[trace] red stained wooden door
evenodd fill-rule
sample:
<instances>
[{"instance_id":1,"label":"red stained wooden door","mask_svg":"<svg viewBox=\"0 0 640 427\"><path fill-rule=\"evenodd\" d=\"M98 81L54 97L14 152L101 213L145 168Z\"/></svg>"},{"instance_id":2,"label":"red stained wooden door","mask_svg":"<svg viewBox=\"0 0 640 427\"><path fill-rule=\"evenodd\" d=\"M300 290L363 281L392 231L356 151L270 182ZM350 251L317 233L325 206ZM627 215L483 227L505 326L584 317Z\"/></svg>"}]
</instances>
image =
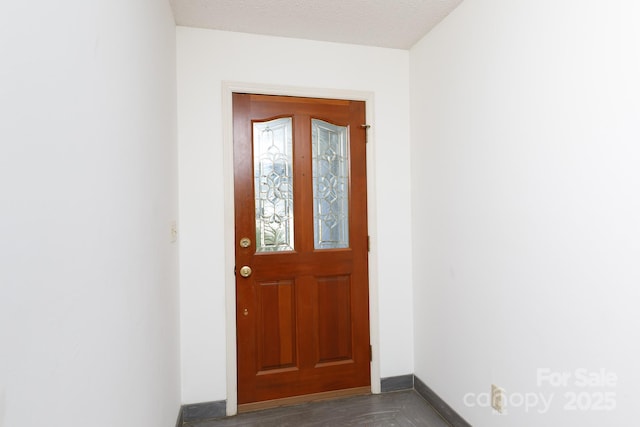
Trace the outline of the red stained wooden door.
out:
<instances>
[{"instance_id":1,"label":"red stained wooden door","mask_svg":"<svg viewBox=\"0 0 640 427\"><path fill-rule=\"evenodd\" d=\"M370 373L367 206L366 183L366 138L364 102L245 94L233 94L236 267L238 402L242 404L330 391L370 386ZM292 165L287 185L293 196L292 213L293 246L289 250L260 252L255 248L260 245L256 222L256 202L255 185L263 185L254 177L254 125L271 121L280 118L291 118L292 140ZM311 119L347 127L348 143L348 246L336 249L316 248L314 236L314 200L312 164ZM252 270L248 278L239 274L245 265ZM283 184L280 178L276 186Z\"/></svg>"}]
</instances>

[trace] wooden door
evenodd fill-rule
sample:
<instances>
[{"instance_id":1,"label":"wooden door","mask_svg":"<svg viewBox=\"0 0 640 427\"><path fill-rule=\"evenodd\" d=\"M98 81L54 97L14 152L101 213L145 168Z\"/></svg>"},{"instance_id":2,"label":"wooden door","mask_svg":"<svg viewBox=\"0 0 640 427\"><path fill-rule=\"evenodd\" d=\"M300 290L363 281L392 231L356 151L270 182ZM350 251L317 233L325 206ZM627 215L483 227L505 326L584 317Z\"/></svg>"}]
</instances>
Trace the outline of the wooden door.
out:
<instances>
[{"instance_id":1,"label":"wooden door","mask_svg":"<svg viewBox=\"0 0 640 427\"><path fill-rule=\"evenodd\" d=\"M233 94L236 267L238 398L240 404L370 386L370 368L367 207L366 184L366 135L364 102L245 94Z\"/></svg>"}]
</instances>

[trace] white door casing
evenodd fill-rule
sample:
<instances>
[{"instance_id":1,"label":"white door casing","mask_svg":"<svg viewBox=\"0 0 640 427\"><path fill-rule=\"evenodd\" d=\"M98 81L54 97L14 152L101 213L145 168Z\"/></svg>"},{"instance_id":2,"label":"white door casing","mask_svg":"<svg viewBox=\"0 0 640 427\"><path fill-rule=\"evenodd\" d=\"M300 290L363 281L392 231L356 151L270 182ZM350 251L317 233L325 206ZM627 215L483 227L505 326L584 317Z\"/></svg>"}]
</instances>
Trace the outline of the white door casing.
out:
<instances>
[{"instance_id":1,"label":"white door casing","mask_svg":"<svg viewBox=\"0 0 640 427\"><path fill-rule=\"evenodd\" d=\"M379 323L378 296L378 267L376 239L377 221L375 182L376 173L373 113L373 92L282 86L223 81L222 87L224 194L224 217L225 227L224 240L225 292L226 368L227 395L226 408L228 416L235 415L237 411L237 388L235 286L234 269L235 265L234 206L233 143L233 129L232 96L233 92L289 96L342 99L365 101L367 124L372 126L368 129L367 160L368 226L371 240L369 258L369 290L370 336L372 348L371 377L371 393L380 393Z\"/></svg>"}]
</instances>

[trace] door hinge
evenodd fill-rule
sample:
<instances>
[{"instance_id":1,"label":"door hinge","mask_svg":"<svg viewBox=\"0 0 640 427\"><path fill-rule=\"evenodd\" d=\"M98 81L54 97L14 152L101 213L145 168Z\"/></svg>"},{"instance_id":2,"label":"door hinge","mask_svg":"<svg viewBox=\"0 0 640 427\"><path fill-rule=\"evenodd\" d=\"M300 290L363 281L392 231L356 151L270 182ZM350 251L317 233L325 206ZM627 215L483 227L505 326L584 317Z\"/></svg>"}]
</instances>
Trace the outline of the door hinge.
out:
<instances>
[{"instance_id":1,"label":"door hinge","mask_svg":"<svg viewBox=\"0 0 640 427\"><path fill-rule=\"evenodd\" d=\"M365 130L365 143L368 143L368 132L367 132L370 128L371 126L367 124L362 124L361 127L362 128Z\"/></svg>"},{"instance_id":2,"label":"door hinge","mask_svg":"<svg viewBox=\"0 0 640 427\"><path fill-rule=\"evenodd\" d=\"M371 241L370 236L367 236L367 252L370 252L371 250Z\"/></svg>"},{"instance_id":3,"label":"door hinge","mask_svg":"<svg viewBox=\"0 0 640 427\"><path fill-rule=\"evenodd\" d=\"M374 360L373 359L373 354L372 345L370 345L370 361Z\"/></svg>"}]
</instances>

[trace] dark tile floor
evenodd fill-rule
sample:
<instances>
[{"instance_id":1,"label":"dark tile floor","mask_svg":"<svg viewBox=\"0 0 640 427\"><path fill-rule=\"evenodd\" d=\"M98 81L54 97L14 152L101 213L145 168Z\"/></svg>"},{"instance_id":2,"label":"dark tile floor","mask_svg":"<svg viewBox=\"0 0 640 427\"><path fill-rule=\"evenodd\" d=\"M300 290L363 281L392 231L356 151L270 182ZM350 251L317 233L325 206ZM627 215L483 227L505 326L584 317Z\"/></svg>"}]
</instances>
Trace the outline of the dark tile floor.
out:
<instances>
[{"instance_id":1,"label":"dark tile floor","mask_svg":"<svg viewBox=\"0 0 640 427\"><path fill-rule=\"evenodd\" d=\"M414 390L373 395L360 396L303 404L294 406L277 408L243 414L218 420L206 421L185 424L185 427L231 427L248 426L271 427L294 427L311 426L315 427L358 426L397 426L450 427Z\"/></svg>"}]
</instances>

